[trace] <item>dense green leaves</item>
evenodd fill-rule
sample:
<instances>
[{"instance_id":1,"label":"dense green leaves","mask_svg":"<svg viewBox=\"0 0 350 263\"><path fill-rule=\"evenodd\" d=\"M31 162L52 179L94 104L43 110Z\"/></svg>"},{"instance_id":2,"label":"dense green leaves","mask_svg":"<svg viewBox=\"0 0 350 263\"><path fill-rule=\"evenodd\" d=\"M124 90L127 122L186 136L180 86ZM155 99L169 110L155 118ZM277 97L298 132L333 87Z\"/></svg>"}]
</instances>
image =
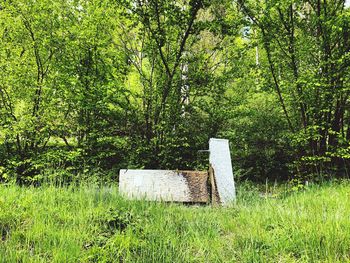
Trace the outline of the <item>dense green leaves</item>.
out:
<instances>
[{"instance_id":1,"label":"dense green leaves","mask_svg":"<svg viewBox=\"0 0 350 263\"><path fill-rule=\"evenodd\" d=\"M54 1L50 0L36 1L2 1L0 11L0 176L5 180L31 181L51 174L71 178L92 170L99 176L104 173L116 175L119 168L125 167L184 169L207 169L207 156L197 151L207 149L209 137L224 137L230 139L236 176L252 179L285 179L295 175L301 176L335 171L344 176L349 165L350 114L349 109L349 57L350 43L349 10L345 8L343 1L333 0L329 2L311 1L206 1L202 0L122 1Z\"/></svg>"}]
</instances>

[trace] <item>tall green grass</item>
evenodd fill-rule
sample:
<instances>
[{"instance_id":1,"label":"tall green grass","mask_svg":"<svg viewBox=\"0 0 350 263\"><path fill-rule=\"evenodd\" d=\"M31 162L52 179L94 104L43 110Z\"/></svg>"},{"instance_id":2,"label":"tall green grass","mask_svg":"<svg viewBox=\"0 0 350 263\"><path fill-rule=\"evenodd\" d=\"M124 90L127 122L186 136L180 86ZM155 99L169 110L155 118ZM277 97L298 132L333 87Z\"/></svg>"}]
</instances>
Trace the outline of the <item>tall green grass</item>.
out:
<instances>
[{"instance_id":1,"label":"tall green grass","mask_svg":"<svg viewBox=\"0 0 350 263\"><path fill-rule=\"evenodd\" d=\"M262 197L257 188L252 185L245 184L238 188L238 200L236 206L229 208L221 208L203 207L125 200L118 195L117 187L98 187L93 185L61 188L50 186L31 188L15 186L0 186L0 262L230 262L350 262L350 183L344 182L311 187L297 193L281 191L277 195L268 195Z\"/></svg>"}]
</instances>

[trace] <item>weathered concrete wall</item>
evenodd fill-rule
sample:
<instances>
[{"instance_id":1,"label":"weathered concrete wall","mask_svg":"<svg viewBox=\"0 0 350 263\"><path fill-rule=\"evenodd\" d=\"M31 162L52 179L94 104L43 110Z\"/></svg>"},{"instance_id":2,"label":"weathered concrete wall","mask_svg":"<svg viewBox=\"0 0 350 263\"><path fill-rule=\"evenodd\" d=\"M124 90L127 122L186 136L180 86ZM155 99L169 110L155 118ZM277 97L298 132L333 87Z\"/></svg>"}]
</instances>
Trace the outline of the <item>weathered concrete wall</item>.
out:
<instances>
[{"instance_id":1,"label":"weathered concrete wall","mask_svg":"<svg viewBox=\"0 0 350 263\"><path fill-rule=\"evenodd\" d=\"M120 170L119 177L119 189L121 194L128 198L137 199L141 199L163 201L188 202L194 202L198 203L203 202L208 202L209 193L207 188L208 172L184 171L158 170Z\"/></svg>"},{"instance_id":2,"label":"weathered concrete wall","mask_svg":"<svg viewBox=\"0 0 350 263\"><path fill-rule=\"evenodd\" d=\"M156 170L121 170L119 176L119 185L120 193L128 198L135 199L140 199L164 201L203 203L209 202L209 195L213 204L229 205L235 200L236 196L229 146L229 141L224 139L216 139L212 138L209 142L209 147L210 155L209 159L210 163L209 176L208 172L188 171ZM210 183L211 193L208 188L208 184Z\"/></svg>"},{"instance_id":3,"label":"weathered concrete wall","mask_svg":"<svg viewBox=\"0 0 350 263\"><path fill-rule=\"evenodd\" d=\"M215 187L218 194L219 202L224 205L228 205L234 201L236 197L235 192L235 188L233 175L231 159L229 147L229 141L224 139L216 139L212 138L209 142L209 147L210 155L209 160L213 170L213 175L215 182Z\"/></svg>"}]
</instances>

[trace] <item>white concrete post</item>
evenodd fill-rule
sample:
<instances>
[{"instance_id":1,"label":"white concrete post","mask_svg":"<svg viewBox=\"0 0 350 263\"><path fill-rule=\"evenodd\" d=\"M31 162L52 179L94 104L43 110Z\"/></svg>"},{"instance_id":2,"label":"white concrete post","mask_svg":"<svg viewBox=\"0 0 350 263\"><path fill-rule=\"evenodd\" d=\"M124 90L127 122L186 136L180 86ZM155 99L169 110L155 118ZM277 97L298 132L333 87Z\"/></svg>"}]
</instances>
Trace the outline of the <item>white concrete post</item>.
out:
<instances>
[{"instance_id":1,"label":"white concrete post","mask_svg":"<svg viewBox=\"0 0 350 263\"><path fill-rule=\"evenodd\" d=\"M209 160L214 172L215 179L217 191L219 196L220 202L223 205L228 205L233 202L236 198L234 181L232 167L229 145L229 141L225 139L219 139L211 138L209 142L209 149L210 153Z\"/></svg>"}]
</instances>

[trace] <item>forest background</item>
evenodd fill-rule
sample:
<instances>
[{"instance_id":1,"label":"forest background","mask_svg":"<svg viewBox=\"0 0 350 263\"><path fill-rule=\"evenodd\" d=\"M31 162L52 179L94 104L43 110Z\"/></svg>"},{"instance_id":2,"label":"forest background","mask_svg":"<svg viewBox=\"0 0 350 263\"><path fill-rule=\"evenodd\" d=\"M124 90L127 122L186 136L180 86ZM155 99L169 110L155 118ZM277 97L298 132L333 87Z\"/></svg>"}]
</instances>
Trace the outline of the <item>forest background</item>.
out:
<instances>
[{"instance_id":1,"label":"forest background","mask_svg":"<svg viewBox=\"0 0 350 263\"><path fill-rule=\"evenodd\" d=\"M207 150L209 137L229 138L235 177L239 180L267 181L295 179L302 180L337 177L347 177L350 166L350 70L350 11L344 0L268 0L264 1L188 0L58 0L2 0L0 4L0 180L6 182L14 181L20 184L36 184L47 179L67 182L86 179L115 180L120 168L187 169L208 169L208 154L199 150Z\"/></svg>"}]
</instances>

